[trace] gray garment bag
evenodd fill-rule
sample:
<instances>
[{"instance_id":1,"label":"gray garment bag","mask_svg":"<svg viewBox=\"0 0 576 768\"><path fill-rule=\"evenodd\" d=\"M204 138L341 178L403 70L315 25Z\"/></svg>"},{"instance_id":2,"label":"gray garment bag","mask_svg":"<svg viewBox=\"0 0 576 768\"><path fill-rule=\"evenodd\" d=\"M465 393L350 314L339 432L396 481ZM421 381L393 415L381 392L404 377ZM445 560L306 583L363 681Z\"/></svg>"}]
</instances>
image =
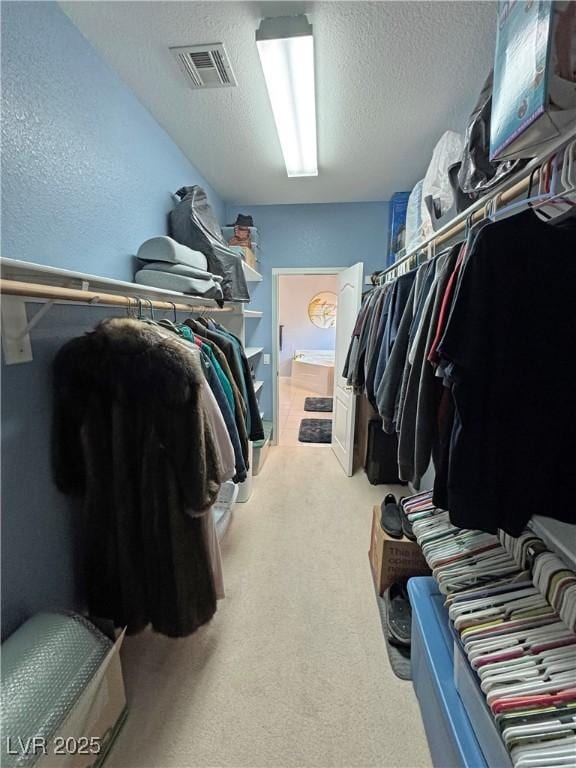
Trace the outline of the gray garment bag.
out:
<instances>
[{"instance_id":1,"label":"gray garment bag","mask_svg":"<svg viewBox=\"0 0 576 768\"><path fill-rule=\"evenodd\" d=\"M233 301L248 302L250 298L244 273L242 259L228 247L222 236L219 224L208 201L206 193L200 186L183 187L175 194L180 199L175 204L170 216L171 237L194 250L202 252L207 258L209 272L223 277L222 286L224 300Z\"/></svg>"}]
</instances>

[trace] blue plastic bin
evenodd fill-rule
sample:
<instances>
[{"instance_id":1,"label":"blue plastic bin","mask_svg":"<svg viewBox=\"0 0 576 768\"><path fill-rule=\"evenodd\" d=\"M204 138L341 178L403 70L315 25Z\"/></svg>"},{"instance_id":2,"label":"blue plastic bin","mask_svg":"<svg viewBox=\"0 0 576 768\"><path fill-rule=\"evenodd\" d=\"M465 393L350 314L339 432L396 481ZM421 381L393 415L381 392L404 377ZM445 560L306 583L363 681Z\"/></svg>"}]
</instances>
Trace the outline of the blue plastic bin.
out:
<instances>
[{"instance_id":1,"label":"blue plastic bin","mask_svg":"<svg viewBox=\"0 0 576 768\"><path fill-rule=\"evenodd\" d=\"M413 684L419 703L433 763L438 768L489 768L481 750L466 711L455 688L454 677L453 641L449 629L448 614L443 605L443 596L439 593L435 580L429 576L409 579L408 590L412 608L412 638L411 653Z\"/></svg>"}]
</instances>

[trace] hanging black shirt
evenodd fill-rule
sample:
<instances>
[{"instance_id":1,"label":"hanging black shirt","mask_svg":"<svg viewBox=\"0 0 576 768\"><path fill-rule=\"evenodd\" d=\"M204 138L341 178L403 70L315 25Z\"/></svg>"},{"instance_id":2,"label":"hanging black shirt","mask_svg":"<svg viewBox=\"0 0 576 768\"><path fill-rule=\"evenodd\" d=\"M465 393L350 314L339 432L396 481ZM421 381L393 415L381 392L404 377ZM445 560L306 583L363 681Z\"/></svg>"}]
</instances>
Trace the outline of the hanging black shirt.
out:
<instances>
[{"instance_id":1,"label":"hanging black shirt","mask_svg":"<svg viewBox=\"0 0 576 768\"><path fill-rule=\"evenodd\" d=\"M498 528L517 536L534 513L576 523L575 483L576 445L576 228L544 224L531 210L483 228L461 274L461 280L439 350L442 357L452 364L451 373L455 411L448 472L448 506L453 524L493 532Z\"/></svg>"}]
</instances>

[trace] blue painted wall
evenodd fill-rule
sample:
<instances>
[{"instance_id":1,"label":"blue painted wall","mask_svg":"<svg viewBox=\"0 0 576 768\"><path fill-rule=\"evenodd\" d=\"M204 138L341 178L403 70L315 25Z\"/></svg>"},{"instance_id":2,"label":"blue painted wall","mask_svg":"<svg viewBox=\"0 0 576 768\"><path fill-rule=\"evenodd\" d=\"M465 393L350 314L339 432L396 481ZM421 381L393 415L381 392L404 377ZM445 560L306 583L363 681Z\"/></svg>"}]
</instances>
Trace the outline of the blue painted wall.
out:
<instances>
[{"instance_id":1,"label":"blue painted wall","mask_svg":"<svg viewBox=\"0 0 576 768\"><path fill-rule=\"evenodd\" d=\"M69 305L54 307L32 333L34 362L2 367L2 637L7 636L31 615L41 610L58 609L79 609L83 608L82 566L79 542L79 509L57 490L52 480L50 462L50 438L52 398L51 363L58 349L72 337L91 330L100 319L125 312L99 308L89 308Z\"/></svg>"},{"instance_id":2,"label":"blue painted wall","mask_svg":"<svg viewBox=\"0 0 576 768\"><path fill-rule=\"evenodd\" d=\"M2 162L2 252L4 256L124 279L132 278L132 256L145 238L165 233L172 192L183 184L203 184L220 220L232 220L242 207L225 205L138 100L100 57L54 2L2 2L3 147ZM58 348L68 339L92 328L102 317L124 313L95 308L56 306L32 332L34 362L2 368L2 632L5 637L30 615L41 609L82 607L81 554L77 545L79 517L67 498L60 495L52 484L49 453L51 398L50 364ZM248 340L271 350L271 270L273 266L346 266L362 259L368 273L383 266L387 235L387 203L249 207L262 233L262 282L255 288L253 306L265 309L263 320L249 320ZM262 398L268 416L271 412L270 368L259 364L259 376L268 382Z\"/></svg>"},{"instance_id":3,"label":"blue painted wall","mask_svg":"<svg viewBox=\"0 0 576 768\"><path fill-rule=\"evenodd\" d=\"M101 58L55 2L3 2L2 7L2 77L3 99L2 140L2 222L3 256L128 280L133 279L133 256L144 239L167 233L167 216L172 204L170 195L182 185L199 184L205 187L221 221L224 213L223 203L137 98Z\"/></svg>"},{"instance_id":4,"label":"blue painted wall","mask_svg":"<svg viewBox=\"0 0 576 768\"><path fill-rule=\"evenodd\" d=\"M3 151L2 156L2 256L132 280L132 257L142 240L166 232L171 193L181 185L199 183L206 187L219 218L223 218L224 205L149 113L95 51L55 3L2 2ZM115 314L107 309L56 306L32 333L34 362L2 368L2 612L4 637L35 611L52 607L82 606L77 546L77 516L52 483L49 458L51 395L50 364L57 349L68 339L92 328L100 318Z\"/></svg>"},{"instance_id":5,"label":"blue painted wall","mask_svg":"<svg viewBox=\"0 0 576 768\"><path fill-rule=\"evenodd\" d=\"M363 261L365 276L385 267L388 231L388 202L370 202L366 203L314 204L263 206L228 205L226 209L227 223L232 223L238 213L252 214L260 235L261 251L259 271L263 274L263 282L253 284L251 308L264 310L263 319L247 321L247 343L252 346L262 346L271 354L272 332L272 268L285 267L334 267L349 266L359 261ZM260 356L257 368L257 378L265 382L260 398L267 419L272 418L271 366L265 366Z\"/></svg>"}]
</instances>

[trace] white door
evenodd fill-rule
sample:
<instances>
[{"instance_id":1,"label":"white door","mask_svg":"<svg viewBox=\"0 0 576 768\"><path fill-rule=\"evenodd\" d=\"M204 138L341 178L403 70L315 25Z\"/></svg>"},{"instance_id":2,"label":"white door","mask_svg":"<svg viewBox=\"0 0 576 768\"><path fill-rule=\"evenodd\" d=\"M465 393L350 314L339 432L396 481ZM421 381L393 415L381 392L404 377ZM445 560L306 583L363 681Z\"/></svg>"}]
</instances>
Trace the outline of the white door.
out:
<instances>
[{"instance_id":1,"label":"white door","mask_svg":"<svg viewBox=\"0 0 576 768\"><path fill-rule=\"evenodd\" d=\"M347 386L346 380L342 375L348 349L361 303L363 272L363 263L358 263L338 274L338 296L335 353L332 448L347 475L352 476L353 464L354 432L356 399L351 388Z\"/></svg>"}]
</instances>

